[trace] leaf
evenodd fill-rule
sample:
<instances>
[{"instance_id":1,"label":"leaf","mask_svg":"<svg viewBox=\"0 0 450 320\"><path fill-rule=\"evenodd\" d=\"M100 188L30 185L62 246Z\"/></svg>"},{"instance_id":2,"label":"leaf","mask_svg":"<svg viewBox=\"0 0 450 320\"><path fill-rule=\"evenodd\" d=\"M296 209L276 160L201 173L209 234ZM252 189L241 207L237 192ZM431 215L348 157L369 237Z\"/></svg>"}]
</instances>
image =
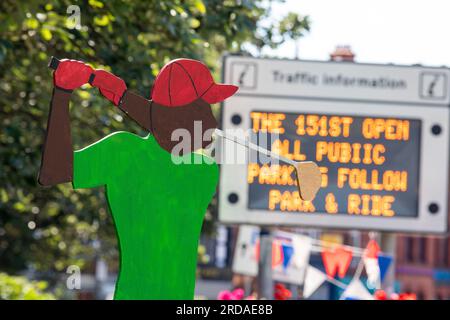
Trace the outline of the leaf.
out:
<instances>
[{"instance_id":1,"label":"leaf","mask_svg":"<svg viewBox=\"0 0 450 320\"><path fill-rule=\"evenodd\" d=\"M104 15L100 17L94 17L94 24L99 25L97 26L102 26L102 27L106 26L110 23L110 19L108 15Z\"/></svg>"},{"instance_id":2,"label":"leaf","mask_svg":"<svg viewBox=\"0 0 450 320\"><path fill-rule=\"evenodd\" d=\"M206 8L202 0L196 0L194 4L197 10L203 15L206 13Z\"/></svg>"},{"instance_id":3,"label":"leaf","mask_svg":"<svg viewBox=\"0 0 450 320\"><path fill-rule=\"evenodd\" d=\"M200 25L200 21L197 19L193 18L189 20L189 24L192 29L195 29L199 27Z\"/></svg>"},{"instance_id":4,"label":"leaf","mask_svg":"<svg viewBox=\"0 0 450 320\"><path fill-rule=\"evenodd\" d=\"M16 211L21 212L22 212L26 211L26 207L23 203L19 202L16 202L13 207Z\"/></svg>"},{"instance_id":5,"label":"leaf","mask_svg":"<svg viewBox=\"0 0 450 320\"><path fill-rule=\"evenodd\" d=\"M89 0L89 5L94 8L103 8L104 6L104 5L101 1L93 0Z\"/></svg>"},{"instance_id":6,"label":"leaf","mask_svg":"<svg viewBox=\"0 0 450 320\"><path fill-rule=\"evenodd\" d=\"M50 41L52 38L52 32L47 28L42 28L40 31L40 33L43 39L47 41Z\"/></svg>"},{"instance_id":7,"label":"leaf","mask_svg":"<svg viewBox=\"0 0 450 320\"><path fill-rule=\"evenodd\" d=\"M25 20L25 24L28 29L37 29L39 25L39 23L37 19L33 18L28 18L30 19Z\"/></svg>"},{"instance_id":8,"label":"leaf","mask_svg":"<svg viewBox=\"0 0 450 320\"><path fill-rule=\"evenodd\" d=\"M80 90L76 91L78 95L79 95L81 99L85 99L86 100L90 98L91 94L86 90Z\"/></svg>"},{"instance_id":9,"label":"leaf","mask_svg":"<svg viewBox=\"0 0 450 320\"><path fill-rule=\"evenodd\" d=\"M1 203L7 203L9 199L8 194L5 189L1 189L0 192L0 197Z\"/></svg>"}]
</instances>

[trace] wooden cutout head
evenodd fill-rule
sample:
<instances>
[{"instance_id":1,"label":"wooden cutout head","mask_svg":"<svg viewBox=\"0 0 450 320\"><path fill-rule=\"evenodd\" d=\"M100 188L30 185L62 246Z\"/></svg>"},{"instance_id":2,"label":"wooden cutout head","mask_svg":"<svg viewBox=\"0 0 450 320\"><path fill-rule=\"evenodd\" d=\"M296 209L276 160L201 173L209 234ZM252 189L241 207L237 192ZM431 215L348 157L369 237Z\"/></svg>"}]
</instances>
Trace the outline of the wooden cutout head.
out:
<instances>
[{"instance_id":1,"label":"wooden cutout head","mask_svg":"<svg viewBox=\"0 0 450 320\"><path fill-rule=\"evenodd\" d=\"M210 105L201 99L198 99L186 105L175 107L168 107L152 102L151 119L152 132L159 145L165 150L171 153L173 149L180 141L172 139L173 132L178 129L186 129L189 133L191 138L190 153L200 148L204 148L212 142L208 138L204 139L206 130L217 128L217 122L212 112ZM201 125L201 132L195 132L195 122ZM182 155L189 152L182 152Z\"/></svg>"},{"instance_id":2,"label":"wooden cutout head","mask_svg":"<svg viewBox=\"0 0 450 320\"><path fill-rule=\"evenodd\" d=\"M316 163L308 161L297 163L296 168L296 174L297 176L299 193L302 200L308 201L312 201L316 195L321 186L322 179L320 170Z\"/></svg>"},{"instance_id":3,"label":"wooden cutout head","mask_svg":"<svg viewBox=\"0 0 450 320\"><path fill-rule=\"evenodd\" d=\"M196 60L182 58L170 61L160 71L153 86L151 94L152 105L151 116L151 125L153 135L162 148L169 152L173 153L173 148L180 142L172 139L172 133L177 129L187 129L191 136L191 145L188 152L207 147L211 143L210 136L205 137L206 130L217 128L217 123L212 113L210 104L218 103L233 95L239 88L233 85L215 83L213 78L207 66L201 62ZM201 122L201 130L195 130L195 122ZM187 153L187 150L183 149L182 154Z\"/></svg>"}]
</instances>

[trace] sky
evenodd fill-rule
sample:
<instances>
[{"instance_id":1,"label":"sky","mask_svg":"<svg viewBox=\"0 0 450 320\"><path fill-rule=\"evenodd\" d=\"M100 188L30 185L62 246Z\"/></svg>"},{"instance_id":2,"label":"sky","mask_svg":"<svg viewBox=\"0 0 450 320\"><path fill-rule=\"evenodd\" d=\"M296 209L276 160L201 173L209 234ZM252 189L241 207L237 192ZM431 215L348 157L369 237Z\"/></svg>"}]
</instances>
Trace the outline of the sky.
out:
<instances>
[{"instance_id":1,"label":"sky","mask_svg":"<svg viewBox=\"0 0 450 320\"><path fill-rule=\"evenodd\" d=\"M370 63L421 64L427 66L450 66L450 0L286 0L285 4L274 4L272 18L275 20L290 11L310 16L311 24L311 31L299 41L299 55L300 59L319 60L329 60L329 54L338 45L350 45L355 54L357 62ZM295 43L290 42L275 50L267 49L263 52L282 58L295 58Z\"/></svg>"}]
</instances>

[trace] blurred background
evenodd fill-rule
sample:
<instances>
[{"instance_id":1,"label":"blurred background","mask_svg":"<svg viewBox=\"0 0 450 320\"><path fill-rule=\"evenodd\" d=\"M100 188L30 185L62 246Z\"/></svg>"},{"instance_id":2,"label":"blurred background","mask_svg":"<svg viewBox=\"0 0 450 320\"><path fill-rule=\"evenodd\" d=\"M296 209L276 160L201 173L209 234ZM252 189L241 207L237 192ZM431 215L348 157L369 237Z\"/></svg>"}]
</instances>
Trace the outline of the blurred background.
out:
<instances>
[{"instance_id":1,"label":"blurred background","mask_svg":"<svg viewBox=\"0 0 450 320\"><path fill-rule=\"evenodd\" d=\"M112 296L118 269L118 253L114 227L101 189L73 191L70 183L42 189L36 183L52 88L52 74L46 66L51 56L81 60L95 67L108 70L124 79L130 89L148 97L154 79L163 65L174 58L184 57L202 60L210 67L219 82L221 77L221 58L225 53L263 57L379 63L422 64L429 66L450 66L450 45L445 36L445 30L450 30L449 2L436 0L423 1L289 0L285 1L209 0L141 1L114 0L21 1L5 0L0 3L0 146L0 299L106 299ZM395 254L395 291L414 293L418 299L450 299L450 266L448 234L434 236L410 235L397 235ZM206 214L198 251L197 298L215 299L221 291L243 288L247 296L255 290L255 278L233 274L232 266L238 232L238 226L224 226L217 222L217 201L214 197ZM139 128L93 89L88 86L73 95L71 112L74 147L79 149L118 129L143 134ZM348 232L308 230L308 235L316 239L364 248L370 240L380 235L357 231ZM318 299L334 299L338 297L335 286L330 282L312 297ZM300 298L296 286L287 285L294 298ZM220 117L219 106L214 106L215 116Z\"/></svg>"}]
</instances>

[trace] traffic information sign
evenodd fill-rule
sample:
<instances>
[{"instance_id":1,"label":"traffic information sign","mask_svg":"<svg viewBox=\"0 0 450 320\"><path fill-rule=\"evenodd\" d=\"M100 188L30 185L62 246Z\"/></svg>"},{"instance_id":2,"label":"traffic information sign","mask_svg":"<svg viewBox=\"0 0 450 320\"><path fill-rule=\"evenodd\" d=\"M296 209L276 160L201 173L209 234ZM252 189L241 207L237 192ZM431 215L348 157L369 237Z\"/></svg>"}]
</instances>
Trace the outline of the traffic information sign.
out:
<instances>
[{"instance_id":1,"label":"traffic information sign","mask_svg":"<svg viewBox=\"0 0 450 320\"><path fill-rule=\"evenodd\" d=\"M295 161L313 160L319 165L322 175L322 187L313 201L303 201L297 192L294 168L286 163L267 163L250 157L246 164L224 162L221 167L219 214L223 222L244 223L268 225L282 225L421 232L444 232L447 228L447 210L449 147L449 118L448 69L347 63L262 59L230 56L224 59L224 81L239 85L240 89L235 97L223 103L222 128L238 134L244 130L252 135L268 134L267 148ZM238 154L246 151L235 146L225 146L224 151L235 147Z\"/></svg>"}]
</instances>

